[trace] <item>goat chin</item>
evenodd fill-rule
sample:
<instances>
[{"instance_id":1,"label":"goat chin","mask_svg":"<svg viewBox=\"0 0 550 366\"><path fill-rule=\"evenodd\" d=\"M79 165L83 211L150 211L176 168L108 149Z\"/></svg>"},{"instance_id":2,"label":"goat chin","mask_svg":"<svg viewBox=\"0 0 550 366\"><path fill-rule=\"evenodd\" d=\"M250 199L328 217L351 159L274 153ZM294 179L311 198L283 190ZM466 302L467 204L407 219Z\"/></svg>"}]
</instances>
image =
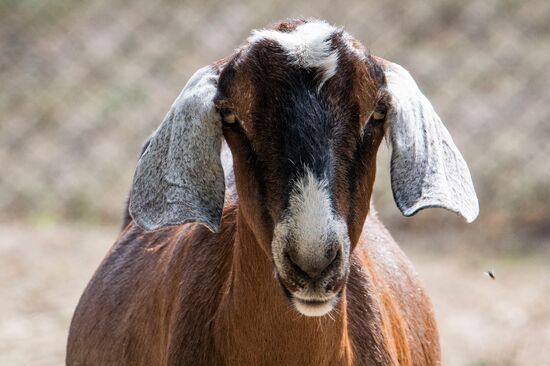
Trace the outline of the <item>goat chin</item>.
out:
<instances>
[{"instance_id":1,"label":"goat chin","mask_svg":"<svg viewBox=\"0 0 550 366\"><path fill-rule=\"evenodd\" d=\"M337 303L337 299L335 298L325 301L306 301L294 298L292 300L293 305L298 312L305 316L310 317L320 317L326 315L333 310Z\"/></svg>"}]
</instances>

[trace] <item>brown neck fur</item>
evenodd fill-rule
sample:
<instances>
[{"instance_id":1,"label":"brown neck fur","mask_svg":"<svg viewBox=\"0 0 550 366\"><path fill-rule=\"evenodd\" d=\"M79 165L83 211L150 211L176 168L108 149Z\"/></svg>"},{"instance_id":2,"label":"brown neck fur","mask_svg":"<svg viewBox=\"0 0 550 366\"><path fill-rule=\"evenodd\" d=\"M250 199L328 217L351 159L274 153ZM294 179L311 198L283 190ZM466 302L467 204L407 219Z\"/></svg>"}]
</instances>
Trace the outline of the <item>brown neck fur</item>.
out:
<instances>
[{"instance_id":1,"label":"brown neck fur","mask_svg":"<svg viewBox=\"0 0 550 366\"><path fill-rule=\"evenodd\" d=\"M348 336L345 297L332 315L321 318L308 318L292 310L273 272L273 265L263 246L257 243L248 223L239 215L237 219L237 233L235 241L231 273L224 288L222 300L217 314L214 332L216 345L226 360L233 364L264 364L270 362L277 364L313 364L317 365L352 364L351 345Z\"/></svg>"},{"instance_id":2,"label":"brown neck fur","mask_svg":"<svg viewBox=\"0 0 550 366\"><path fill-rule=\"evenodd\" d=\"M187 225L151 232L144 232L133 224L129 225L90 283L81 300L72 322L67 355L67 365L101 364L134 365L280 365L437 365L439 357L436 328L430 303L406 260L387 232L374 217L367 218L364 233L352 255L350 272L344 293L338 306L328 315L318 318L304 317L291 308L273 272L274 267L264 244L258 242L251 223L244 219L241 204L226 204L221 232L214 235L201 225Z\"/></svg>"}]
</instances>

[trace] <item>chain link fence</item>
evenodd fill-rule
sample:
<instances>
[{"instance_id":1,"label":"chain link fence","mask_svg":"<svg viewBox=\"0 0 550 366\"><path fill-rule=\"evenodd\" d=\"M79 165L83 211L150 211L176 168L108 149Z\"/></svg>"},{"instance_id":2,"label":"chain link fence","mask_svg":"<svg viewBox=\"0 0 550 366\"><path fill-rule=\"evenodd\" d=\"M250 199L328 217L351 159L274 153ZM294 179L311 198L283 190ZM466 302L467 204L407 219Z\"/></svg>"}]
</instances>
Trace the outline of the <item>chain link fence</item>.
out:
<instances>
[{"instance_id":1,"label":"chain link fence","mask_svg":"<svg viewBox=\"0 0 550 366\"><path fill-rule=\"evenodd\" d=\"M444 121L470 165L481 205L480 225L497 227L522 226L545 231L550 225L550 92L550 2L543 0L524 1L514 0L461 1L457 0L406 2L395 0L381 2L320 0L306 4L293 1L261 2L250 0L232 2L207 0L197 1L119 1L3 0L0 6L0 220L46 221L73 220L100 223L119 223L139 149L146 136L156 127L191 74L200 67L229 54L242 43L252 29L263 27L277 20L297 16L315 16L344 27L375 54L399 63L409 69ZM380 159L378 184L379 210L392 217L399 215L391 200L388 179L388 152L383 150Z\"/></svg>"}]
</instances>

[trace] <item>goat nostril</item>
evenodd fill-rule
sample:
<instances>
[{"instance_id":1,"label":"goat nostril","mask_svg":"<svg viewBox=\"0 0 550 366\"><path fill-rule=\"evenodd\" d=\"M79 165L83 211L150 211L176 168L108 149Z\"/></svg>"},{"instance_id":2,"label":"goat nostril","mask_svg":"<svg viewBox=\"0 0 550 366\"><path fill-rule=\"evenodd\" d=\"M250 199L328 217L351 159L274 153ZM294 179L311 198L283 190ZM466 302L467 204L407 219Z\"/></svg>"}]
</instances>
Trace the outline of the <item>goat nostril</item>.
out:
<instances>
[{"instance_id":1,"label":"goat nostril","mask_svg":"<svg viewBox=\"0 0 550 366\"><path fill-rule=\"evenodd\" d=\"M302 258L292 253L286 253L286 257L294 271L303 277L314 280L320 277L325 273L327 269L331 267L334 262L337 261L340 251L337 247L329 250L323 258L315 257L317 258Z\"/></svg>"},{"instance_id":2,"label":"goat nostril","mask_svg":"<svg viewBox=\"0 0 550 366\"><path fill-rule=\"evenodd\" d=\"M301 276L306 277L310 277L309 273L303 270L299 263L299 262L292 254L286 253L286 256L288 260L292 266L294 271L300 274Z\"/></svg>"},{"instance_id":3,"label":"goat nostril","mask_svg":"<svg viewBox=\"0 0 550 366\"><path fill-rule=\"evenodd\" d=\"M336 259L340 252L340 249L334 245L327 250L327 255L328 263L327 267L331 265Z\"/></svg>"}]
</instances>

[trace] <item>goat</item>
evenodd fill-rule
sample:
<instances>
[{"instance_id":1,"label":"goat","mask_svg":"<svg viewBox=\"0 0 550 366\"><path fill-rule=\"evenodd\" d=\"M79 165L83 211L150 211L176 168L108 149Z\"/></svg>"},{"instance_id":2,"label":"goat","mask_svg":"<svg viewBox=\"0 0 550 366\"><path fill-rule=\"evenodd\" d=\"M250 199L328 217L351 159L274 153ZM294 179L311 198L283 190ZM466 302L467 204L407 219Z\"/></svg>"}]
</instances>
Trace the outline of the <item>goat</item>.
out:
<instances>
[{"instance_id":1,"label":"goat","mask_svg":"<svg viewBox=\"0 0 550 366\"><path fill-rule=\"evenodd\" d=\"M133 220L127 225L89 283L75 311L68 340L67 365L436 365L440 363L439 339L431 302L407 259L377 217L370 203L375 175L377 150L385 136L391 145L391 183L396 204L406 217L428 207L442 207L462 215L470 223L478 215L478 202L467 165L435 111L406 69L371 54L346 32L319 20L294 20L254 32L233 55L199 70L193 75L152 137L138 162L129 199L129 211Z\"/></svg>"}]
</instances>

